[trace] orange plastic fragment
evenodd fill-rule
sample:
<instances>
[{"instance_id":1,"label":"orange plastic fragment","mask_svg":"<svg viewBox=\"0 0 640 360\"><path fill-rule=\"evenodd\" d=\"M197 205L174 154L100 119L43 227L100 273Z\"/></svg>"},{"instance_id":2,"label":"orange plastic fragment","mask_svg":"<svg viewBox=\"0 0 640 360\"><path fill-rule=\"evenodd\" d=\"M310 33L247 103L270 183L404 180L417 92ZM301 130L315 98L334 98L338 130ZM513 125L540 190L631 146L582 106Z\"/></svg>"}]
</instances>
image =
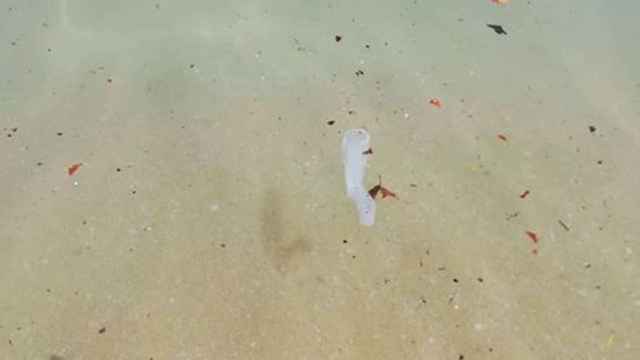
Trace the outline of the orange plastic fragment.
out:
<instances>
[{"instance_id":1,"label":"orange plastic fragment","mask_svg":"<svg viewBox=\"0 0 640 360\"><path fill-rule=\"evenodd\" d=\"M75 174L82 164L81 163L77 163L72 165L68 168L68 175L71 176Z\"/></svg>"},{"instance_id":2,"label":"orange plastic fragment","mask_svg":"<svg viewBox=\"0 0 640 360\"><path fill-rule=\"evenodd\" d=\"M440 100L436 98L431 98L433 99L430 99L429 103L433 106L440 109L442 106L442 104Z\"/></svg>"},{"instance_id":3,"label":"orange plastic fragment","mask_svg":"<svg viewBox=\"0 0 640 360\"><path fill-rule=\"evenodd\" d=\"M526 233L531 240L535 243L538 243L539 239L538 235L534 232L530 231L526 231Z\"/></svg>"}]
</instances>

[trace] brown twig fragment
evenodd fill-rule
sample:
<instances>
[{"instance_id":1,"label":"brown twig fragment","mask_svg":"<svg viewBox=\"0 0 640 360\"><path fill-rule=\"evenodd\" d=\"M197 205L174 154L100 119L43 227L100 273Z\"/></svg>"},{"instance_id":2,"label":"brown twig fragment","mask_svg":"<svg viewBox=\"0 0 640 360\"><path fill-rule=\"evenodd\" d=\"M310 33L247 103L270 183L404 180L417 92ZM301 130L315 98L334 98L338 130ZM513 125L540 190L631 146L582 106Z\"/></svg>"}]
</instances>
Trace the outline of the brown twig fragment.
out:
<instances>
[{"instance_id":1,"label":"brown twig fragment","mask_svg":"<svg viewBox=\"0 0 640 360\"><path fill-rule=\"evenodd\" d=\"M570 229L567 224L565 224L562 220L558 220L558 223L563 227L565 231L570 231Z\"/></svg>"}]
</instances>

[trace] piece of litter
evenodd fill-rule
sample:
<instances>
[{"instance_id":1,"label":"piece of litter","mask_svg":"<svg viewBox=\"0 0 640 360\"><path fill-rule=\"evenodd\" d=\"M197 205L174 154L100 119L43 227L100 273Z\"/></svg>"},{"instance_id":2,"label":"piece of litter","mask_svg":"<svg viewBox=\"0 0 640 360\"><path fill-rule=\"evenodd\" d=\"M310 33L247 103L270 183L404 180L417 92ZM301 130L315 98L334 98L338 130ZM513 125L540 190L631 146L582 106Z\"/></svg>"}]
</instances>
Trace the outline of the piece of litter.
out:
<instances>
[{"instance_id":1,"label":"piece of litter","mask_svg":"<svg viewBox=\"0 0 640 360\"><path fill-rule=\"evenodd\" d=\"M75 174L78 170L82 164L81 163L77 163L72 165L68 168L68 175L71 176Z\"/></svg>"},{"instance_id":2,"label":"piece of litter","mask_svg":"<svg viewBox=\"0 0 640 360\"><path fill-rule=\"evenodd\" d=\"M527 236L535 243L538 243L539 239L538 235L534 232L530 231L526 231Z\"/></svg>"},{"instance_id":3,"label":"piece of litter","mask_svg":"<svg viewBox=\"0 0 640 360\"><path fill-rule=\"evenodd\" d=\"M387 197L392 197L397 199L398 198L396 194L388 189L382 186L381 180L381 176L379 176L379 183L368 191L369 195L375 200L376 197L379 191L380 192L382 193L382 197L383 199Z\"/></svg>"},{"instance_id":4,"label":"piece of litter","mask_svg":"<svg viewBox=\"0 0 640 360\"><path fill-rule=\"evenodd\" d=\"M429 103L433 106L439 109L442 107L442 104L440 100L436 98L433 98L429 100Z\"/></svg>"},{"instance_id":5,"label":"piece of litter","mask_svg":"<svg viewBox=\"0 0 640 360\"><path fill-rule=\"evenodd\" d=\"M499 139L503 141L507 141L507 137L506 136L502 134L499 134L497 135L498 139Z\"/></svg>"},{"instance_id":6,"label":"piece of litter","mask_svg":"<svg viewBox=\"0 0 640 360\"><path fill-rule=\"evenodd\" d=\"M528 190L526 190L518 196L522 199L523 199L527 197L530 193L530 191Z\"/></svg>"},{"instance_id":7,"label":"piece of litter","mask_svg":"<svg viewBox=\"0 0 640 360\"><path fill-rule=\"evenodd\" d=\"M366 166L368 157L366 153L370 148L369 143L370 137L367 131L363 129L353 129L345 132L342 143L342 153L344 165L345 177L347 192L347 196L353 200L356 206L359 217L359 221L361 225L369 226L374 225L376 205L374 200L365 189L363 185L366 171Z\"/></svg>"}]
</instances>

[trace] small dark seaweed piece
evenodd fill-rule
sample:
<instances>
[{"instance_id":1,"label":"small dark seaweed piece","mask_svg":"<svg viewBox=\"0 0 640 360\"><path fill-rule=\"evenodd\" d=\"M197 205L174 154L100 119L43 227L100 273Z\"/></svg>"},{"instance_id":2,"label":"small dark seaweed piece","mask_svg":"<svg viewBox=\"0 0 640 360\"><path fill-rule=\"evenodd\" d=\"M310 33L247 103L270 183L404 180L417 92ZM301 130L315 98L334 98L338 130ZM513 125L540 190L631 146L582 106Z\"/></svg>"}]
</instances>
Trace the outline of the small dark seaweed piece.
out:
<instances>
[{"instance_id":1,"label":"small dark seaweed piece","mask_svg":"<svg viewBox=\"0 0 640 360\"><path fill-rule=\"evenodd\" d=\"M570 231L570 230L569 226L562 221L563 220L558 220L558 223L562 226L565 231Z\"/></svg>"},{"instance_id":2,"label":"small dark seaweed piece","mask_svg":"<svg viewBox=\"0 0 640 360\"><path fill-rule=\"evenodd\" d=\"M377 185L373 187L368 191L368 192L372 199L373 197L374 201L376 197L381 188L381 185Z\"/></svg>"},{"instance_id":3,"label":"small dark seaweed piece","mask_svg":"<svg viewBox=\"0 0 640 360\"><path fill-rule=\"evenodd\" d=\"M501 25L493 24L487 24L488 27L494 30L497 34L502 35L507 35L507 33Z\"/></svg>"}]
</instances>

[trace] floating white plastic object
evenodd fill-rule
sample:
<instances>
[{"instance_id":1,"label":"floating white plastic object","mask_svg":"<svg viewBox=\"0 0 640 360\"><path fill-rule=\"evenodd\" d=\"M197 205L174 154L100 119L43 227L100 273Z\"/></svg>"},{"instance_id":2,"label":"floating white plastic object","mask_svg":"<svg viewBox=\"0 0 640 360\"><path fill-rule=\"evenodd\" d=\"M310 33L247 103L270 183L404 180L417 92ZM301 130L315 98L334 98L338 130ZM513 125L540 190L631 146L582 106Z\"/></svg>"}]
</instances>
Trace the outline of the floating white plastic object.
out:
<instances>
[{"instance_id":1,"label":"floating white plastic object","mask_svg":"<svg viewBox=\"0 0 640 360\"><path fill-rule=\"evenodd\" d=\"M353 129L345 132L342 144L342 152L345 170L345 177L348 197L354 201L359 215L359 222L363 225L369 226L374 225L376 205L374 200L365 188L363 183L365 177L369 146L370 137L367 131L363 129Z\"/></svg>"}]
</instances>

